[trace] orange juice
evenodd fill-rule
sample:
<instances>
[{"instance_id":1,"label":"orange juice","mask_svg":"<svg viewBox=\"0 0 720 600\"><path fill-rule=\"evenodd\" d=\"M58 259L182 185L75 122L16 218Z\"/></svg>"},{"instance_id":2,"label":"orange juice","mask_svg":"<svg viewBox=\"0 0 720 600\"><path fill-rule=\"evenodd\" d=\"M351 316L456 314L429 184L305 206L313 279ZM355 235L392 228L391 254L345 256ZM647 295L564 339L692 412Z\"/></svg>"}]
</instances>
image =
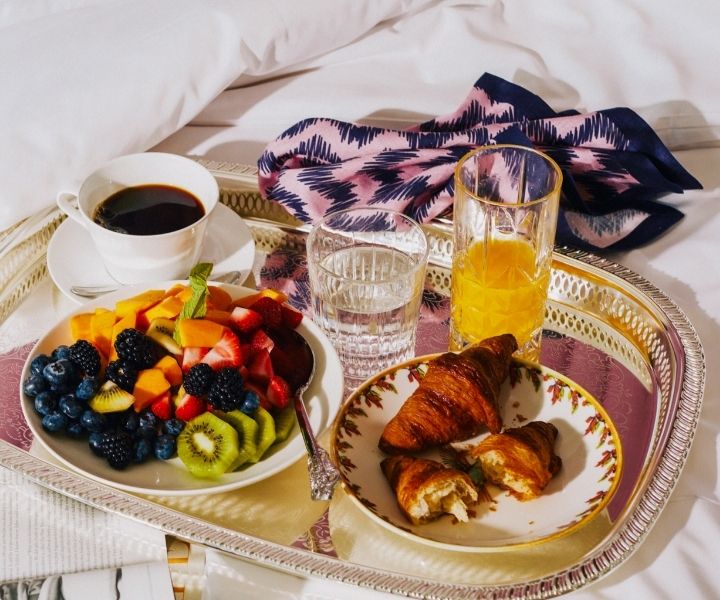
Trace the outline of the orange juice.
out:
<instances>
[{"instance_id":1,"label":"orange juice","mask_svg":"<svg viewBox=\"0 0 720 600\"><path fill-rule=\"evenodd\" d=\"M492 239L487 242L474 242L467 250L454 258L452 272L452 332L450 348L457 351L467 343L479 341L488 337L505 333L514 333L520 347L530 341L541 329L544 317L544 309L549 281L550 261L546 259L545 264L536 266L536 255L531 245L520 239Z\"/></svg>"}]
</instances>

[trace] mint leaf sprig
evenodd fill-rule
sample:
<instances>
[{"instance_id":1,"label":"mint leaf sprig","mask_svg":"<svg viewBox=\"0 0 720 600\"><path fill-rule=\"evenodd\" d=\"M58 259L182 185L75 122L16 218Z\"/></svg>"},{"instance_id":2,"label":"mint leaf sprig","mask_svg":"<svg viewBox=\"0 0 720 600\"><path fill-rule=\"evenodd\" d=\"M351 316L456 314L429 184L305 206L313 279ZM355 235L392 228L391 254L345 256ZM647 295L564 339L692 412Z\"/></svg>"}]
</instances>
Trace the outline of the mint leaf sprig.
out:
<instances>
[{"instance_id":1,"label":"mint leaf sprig","mask_svg":"<svg viewBox=\"0 0 720 600\"><path fill-rule=\"evenodd\" d=\"M178 323L184 319L201 318L205 316L207 309L208 284L207 283L213 268L213 263L197 263L190 272L188 279L192 294L184 303L180 313L177 317L173 334L173 339L180 344Z\"/></svg>"}]
</instances>

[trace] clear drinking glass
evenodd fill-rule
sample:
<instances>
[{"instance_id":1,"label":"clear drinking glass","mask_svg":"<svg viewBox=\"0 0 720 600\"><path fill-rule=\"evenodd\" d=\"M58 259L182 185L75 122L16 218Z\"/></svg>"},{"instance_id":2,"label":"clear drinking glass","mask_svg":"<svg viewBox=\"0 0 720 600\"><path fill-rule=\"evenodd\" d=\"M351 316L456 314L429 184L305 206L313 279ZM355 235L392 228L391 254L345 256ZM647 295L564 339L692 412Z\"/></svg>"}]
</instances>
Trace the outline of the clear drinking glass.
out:
<instances>
[{"instance_id":1,"label":"clear drinking glass","mask_svg":"<svg viewBox=\"0 0 720 600\"><path fill-rule=\"evenodd\" d=\"M530 148L508 145L478 147L460 160L455 172L454 227L454 245L452 271L450 349L459 350L467 344L503 333L514 333L520 347L518 355L531 360L538 360L557 221L562 175L556 163L545 154Z\"/></svg>"},{"instance_id":2,"label":"clear drinking glass","mask_svg":"<svg viewBox=\"0 0 720 600\"><path fill-rule=\"evenodd\" d=\"M352 389L373 374L391 365L414 356L416 332L428 254L428 242L422 229L414 220L396 211L372 207L350 209L334 212L313 227L307 240L307 251L313 319L322 328L334 345L344 366L347 389Z\"/></svg>"}]
</instances>

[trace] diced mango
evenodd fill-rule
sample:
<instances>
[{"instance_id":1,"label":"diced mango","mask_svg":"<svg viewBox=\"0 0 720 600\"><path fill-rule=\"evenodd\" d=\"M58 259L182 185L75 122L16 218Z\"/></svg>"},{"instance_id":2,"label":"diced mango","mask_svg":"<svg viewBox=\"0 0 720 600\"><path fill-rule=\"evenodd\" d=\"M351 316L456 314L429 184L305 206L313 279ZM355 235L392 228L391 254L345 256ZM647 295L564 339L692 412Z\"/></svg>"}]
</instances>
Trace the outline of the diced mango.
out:
<instances>
[{"instance_id":1,"label":"diced mango","mask_svg":"<svg viewBox=\"0 0 720 600\"><path fill-rule=\"evenodd\" d=\"M158 368L152 368L139 371L132 393L135 398L134 404L134 408L138 413L150 404L157 398L170 389L171 385L165 376L162 370Z\"/></svg>"},{"instance_id":2,"label":"diced mango","mask_svg":"<svg viewBox=\"0 0 720 600\"><path fill-rule=\"evenodd\" d=\"M232 296L225 290L217 286L210 285L208 288L208 293L207 304L208 308L213 308L219 310L226 310L232 302Z\"/></svg>"},{"instance_id":3,"label":"diced mango","mask_svg":"<svg viewBox=\"0 0 720 600\"><path fill-rule=\"evenodd\" d=\"M179 293L184 289L188 287L187 285L179 283L172 285L165 293L165 297L173 296Z\"/></svg>"},{"instance_id":4,"label":"diced mango","mask_svg":"<svg viewBox=\"0 0 720 600\"><path fill-rule=\"evenodd\" d=\"M208 308L204 318L206 319L225 326L230 326L231 322L231 312L224 310L220 310L212 308Z\"/></svg>"},{"instance_id":5,"label":"diced mango","mask_svg":"<svg viewBox=\"0 0 720 600\"><path fill-rule=\"evenodd\" d=\"M165 355L155 364L154 368L160 369L163 373L166 379L172 387L181 386L183 379L183 374L181 368L176 359L176 358L170 355Z\"/></svg>"},{"instance_id":6,"label":"diced mango","mask_svg":"<svg viewBox=\"0 0 720 600\"><path fill-rule=\"evenodd\" d=\"M111 342L110 350L107 356L110 361L117 359L117 354L114 347L116 339L120 332L128 328L132 328L136 327L136 313L128 313L128 314L119 319L112 327Z\"/></svg>"},{"instance_id":7,"label":"diced mango","mask_svg":"<svg viewBox=\"0 0 720 600\"><path fill-rule=\"evenodd\" d=\"M229 308L230 311L232 307L239 306L246 308L250 307L255 302L259 299L266 296L271 298L282 304L288 301L288 296L281 291L270 288L266 288L258 292L232 301Z\"/></svg>"},{"instance_id":8,"label":"diced mango","mask_svg":"<svg viewBox=\"0 0 720 600\"><path fill-rule=\"evenodd\" d=\"M225 329L224 325L205 319L183 319L176 324L181 347L213 347L221 338Z\"/></svg>"},{"instance_id":9,"label":"diced mango","mask_svg":"<svg viewBox=\"0 0 720 600\"><path fill-rule=\"evenodd\" d=\"M192 297L192 290L190 287L186 286L183 289L178 292L175 296L179 299L184 303Z\"/></svg>"},{"instance_id":10,"label":"diced mango","mask_svg":"<svg viewBox=\"0 0 720 600\"><path fill-rule=\"evenodd\" d=\"M105 309L97 308L90 319L90 329L91 341L106 357L110 355L112 347L112 333L116 318L116 314L112 311Z\"/></svg>"},{"instance_id":11,"label":"diced mango","mask_svg":"<svg viewBox=\"0 0 720 600\"><path fill-rule=\"evenodd\" d=\"M144 321L146 321L148 325L156 318L165 318L174 319L181 311L184 303L176 296L168 296L158 303L142 313Z\"/></svg>"},{"instance_id":12,"label":"diced mango","mask_svg":"<svg viewBox=\"0 0 720 600\"><path fill-rule=\"evenodd\" d=\"M93 313L80 313L70 318L71 337L74 342L81 339L86 340L91 340L91 328L90 324Z\"/></svg>"},{"instance_id":13,"label":"diced mango","mask_svg":"<svg viewBox=\"0 0 720 600\"><path fill-rule=\"evenodd\" d=\"M165 290L149 290L135 296L116 302L115 311L118 317L122 317L129 313L138 313L146 310L160 301L165 295Z\"/></svg>"}]
</instances>

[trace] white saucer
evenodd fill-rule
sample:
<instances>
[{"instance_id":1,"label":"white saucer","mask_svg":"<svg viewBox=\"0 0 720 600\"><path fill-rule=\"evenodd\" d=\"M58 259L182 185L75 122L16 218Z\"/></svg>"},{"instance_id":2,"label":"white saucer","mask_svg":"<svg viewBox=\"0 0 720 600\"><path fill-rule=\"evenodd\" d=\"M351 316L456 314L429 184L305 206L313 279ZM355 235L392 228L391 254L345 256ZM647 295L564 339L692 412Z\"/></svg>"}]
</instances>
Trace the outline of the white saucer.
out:
<instances>
[{"instance_id":1,"label":"white saucer","mask_svg":"<svg viewBox=\"0 0 720 600\"><path fill-rule=\"evenodd\" d=\"M89 299L73 294L70 288L77 285L111 285L117 282L107 273L90 237L86 230L72 219L66 219L58 228L49 242L47 252L47 266L51 277L59 289L69 298L79 304L87 303ZM222 204L218 204L209 221L204 248L199 261L214 263L213 274L219 274L231 270L241 271L243 275L239 283L243 282L251 272L254 260L255 250L254 240L250 229L241 217L231 209Z\"/></svg>"}]
</instances>

